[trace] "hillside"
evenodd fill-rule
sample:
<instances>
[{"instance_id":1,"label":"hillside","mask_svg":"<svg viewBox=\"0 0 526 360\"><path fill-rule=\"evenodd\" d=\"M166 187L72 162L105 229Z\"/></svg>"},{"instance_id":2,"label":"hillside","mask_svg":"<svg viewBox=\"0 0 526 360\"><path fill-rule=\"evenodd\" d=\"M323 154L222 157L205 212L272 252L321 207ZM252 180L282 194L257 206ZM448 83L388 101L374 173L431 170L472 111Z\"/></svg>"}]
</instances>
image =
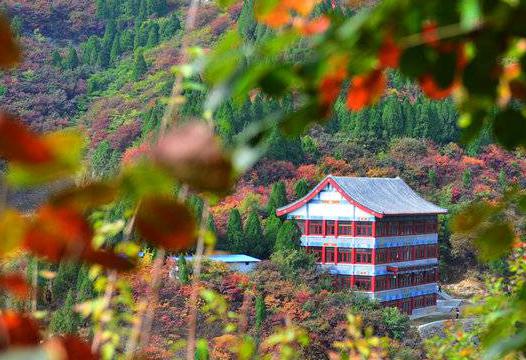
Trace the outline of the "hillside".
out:
<instances>
[{"instance_id":1,"label":"hillside","mask_svg":"<svg viewBox=\"0 0 526 360\"><path fill-rule=\"evenodd\" d=\"M510 190L526 188L526 155L523 150L507 151L494 142L491 125L485 124L477 137L465 143L453 99L431 100L411 81L395 69L386 70L387 88L376 104L357 111L349 111L344 94L351 84L345 82L324 123L310 126L299 135L285 136L273 115L279 110L291 111L299 107L298 94L288 93L279 100L255 91L244 100L227 99L211 114L203 114L204 102L209 89L201 68L202 54L209 54L229 29L236 29L248 51L272 36L275 30L256 21L253 12L254 0L241 1L225 10L211 2L201 3L194 31L184 34L187 3L180 0L73 0L5 1L1 3L23 48L25 61L16 69L0 73L0 110L18 115L28 126L40 133L71 127L81 129L87 139L84 181L112 178L122 167L146 156L157 134L177 73L191 73L183 79L183 100L178 108L180 120L209 118L226 152L236 148L251 125L266 118L270 130L264 133L265 153L250 170L237 179L231 191L217 198L195 191L169 183L171 192L185 195L191 223L202 224L208 246L216 241L216 250L250 255L263 260L253 274L245 275L207 261L196 285L175 277L170 270L177 260L173 256L161 270L155 268L153 247L142 242L131 247L124 219L134 218L139 205L127 197L93 212L88 220L103 229L106 243L117 246L123 252L141 249L138 274L124 275L130 286L119 288L118 307L136 312L132 299L150 298L149 280L157 270L162 282L151 339L143 350L148 358L169 358L180 352L177 348L187 335L185 325L192 306L190 300L194 286L200 289L197 335L208 340L214 358L231 358L232 334L224 331L235 318L255 342L249 346L265 348L260 341L291 322L310 332L310 344L301 349L301 357L309 359L327 358L334 341L347 337L346 313L359 314L375 336L389 336L389 358L420 359L427 357L422 341L410 326L409 318L394 308L385 308L350 291L337 291L327 274L315 271L314 258L297 247L298 229L275 215L275 209L301 197L327 175L379 177L400 177L425 198L449 210L439 217L440 282L455 287L455 283L483 282L487 276L507 276L509 269L504 257L483 263L469 233L451 234L452 218L478 200L495 205ZM108 280L97 270L63 261L58 264L40 263L44 271L52 274L35 298L35 306L54 315L43 322L64 330L52 320L65 308L73 314L73 302L83 303L106 295ZM60 185L9 194L9 202L28 213ZM341 9L338 2L325 0L315 8L316 17L334 11L353 17L357 9ZM299 62L309 58L301 43L287 49L287 57ZM32 279L34 262L19 259L7 264L10 269L23 269ZM74 330L89 339L91 322L75 317ZM181 66L184 35L191 45L192 65ZM110 326L116 334L127 320L119 314Z\"/></svg>"}]
</instances>

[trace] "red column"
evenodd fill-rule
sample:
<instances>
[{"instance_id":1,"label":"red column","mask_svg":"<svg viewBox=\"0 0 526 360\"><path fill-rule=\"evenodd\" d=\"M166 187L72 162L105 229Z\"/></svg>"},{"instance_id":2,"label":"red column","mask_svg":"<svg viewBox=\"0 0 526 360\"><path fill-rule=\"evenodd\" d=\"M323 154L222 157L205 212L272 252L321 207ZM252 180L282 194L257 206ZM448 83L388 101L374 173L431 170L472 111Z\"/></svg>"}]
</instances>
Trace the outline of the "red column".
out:
<instances>
[{"instance_id":1,"label":"red column","mask_svg":"<svg viewBox=\"0 0 526 360\"><path fill-rule=\"evenodd\" d=\"M356 248L352 248L351 255L351 263L354 264L356 263Z\"/></svg>"},{"instance_id":2,"label":"red column","mask_svg":"<svg viewBox=\"0 0 526 360\"><path fill-rule=\"evenodd\" d=\"M372 276L371 279L371 291L374 293L375 292L376 282L375 276Z\"/></svg>"},{"instance_id":3,"label":"red column","mask_svg":"<svg viewBox=\"0 0 526 360\"><path fill-rule=\"evenodd\" d=\"M414 244L411 248L411 260L415 260L416 258L416 247Z\"/></svg>"},{"instance_id":4,"label":"red column","mask_svg":"<svg viewBox=\"0 0 526 360\"><path fill-rule=\"evenodd\" d=\"M372 223L372 237L376 237L376 221L375 221L373 222Z\"/></svg>"},{"instance_id":5,"label":"red column","mask_svg":"<svg viewBox=\"0 0 526 360\"><path fill-rule=\"evenodd\" d=\"M305 235L309 235L310 220L306 219L308 220L305 220L304 225L305 226L304 233Z\"/></svg>"},{"instance_id":6,"label":"red column","mask_svg":"<svg viewBox=\"0 0 526 360\"><path fill-rule=\"evenodd\" d=\"M326 219L322 220L322 233L323 237L326 237L326 220L324 220Z\"/></svg>"},{"instance_id":7,"label":"red column","mask_svg":"<svg viewBox=\"0 0 526 360\"><path fill-rule=\"evenodd\" d=\"M351 288L354 288L355 286L355 276L353 275L351 275Z\"/></svg>"},{"instance_id":8,"label":"red column","mask_svg":"<svg viewBox=\"0 0 526 360\"><path fill-rule=\"evenodd\" d=\"M355 237L356 235L356 226L355 221L353 221L351 222L352 232L352 236Z\"/></svg>"},{"instance_id":9,"label":"red column","mask_svg":"<svg viewBox=\"0 0 526 360\"><path fill-rule=\"evenodd\" d=\"M336 245L334 248L335 264L338 264L338 248Z\"/></svg>"},{"instance_id":10,"label":"red column","mask_svg":"<svg viewBox=\"0 0 526 360\"><path fill-rule=\"evenodd\" d=\"M322 259L322 264L325 264L325 246L322 246L322 257L321 261Z\"/></svg>"},{"instance_id":11,"label":"red column","mask_svg":"<svg viewBox=\"0 0 526 360\"><path fill-rule=\"evenodd\" d=\"M372 250L372 255L371 253L372 260L371 258L372 262L372 265L375 265L376 263L376 248L373 247Z\"/></svg>"},{"instance_id":12,"label":"red column","mask_svg":"<svg viewBox=\"0 0 526 360\"><path fill-rule=\"evenodd\" d=\"M334 229L334 236L337 237L338 237L338 220L335 220L334 223L335 228Z\"/></svg>"}]
</instances>

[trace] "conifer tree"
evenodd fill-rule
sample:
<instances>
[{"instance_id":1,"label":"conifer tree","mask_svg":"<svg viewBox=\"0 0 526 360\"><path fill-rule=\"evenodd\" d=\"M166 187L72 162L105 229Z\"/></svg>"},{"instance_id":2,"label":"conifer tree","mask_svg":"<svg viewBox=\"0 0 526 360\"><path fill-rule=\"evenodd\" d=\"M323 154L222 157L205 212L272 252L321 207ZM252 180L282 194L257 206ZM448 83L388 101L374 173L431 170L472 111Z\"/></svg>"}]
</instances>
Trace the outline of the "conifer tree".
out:
<instances>
[{"instance_id":1,"label":"conifer tree","mask_svg":"<svg viewBox=\"0 0 526 360\"><path fill-rule=\"evenodd\" d=\"M231 252L236 253L244 253L245 251L243 231L242 227L241 216L238 209L234 208L230 212L227 225L227 247Z\"/></svg>"},{"instance_id":2,"label":"conifer tree","mask_svg":"<svg viewBox=\"0 0 526 360\"><path fill-rule=\"evenodd\" d=\"M276 215L272 214L267 218L265 222L264 237L268 248L266 256L264 258L268 257L273 250L276 242L278 232L281 226L281 221Z\"/></svg>"},{"instance_id":3,"label":"conifer tree","mask_svg":"<svg viewBox=\"0 0 526 360\"><path fill-rule=\"evenodd\" d=\"M138 50L140 51L136 51L133 70L132 75L133 79L136 81L140 80L142 77L147 71L147 66L142 50Z\"/></svg>"},{"instance_id":4,"label":"conifer tree","mask_svg":"<svg viewBox=\"0 0 526 360\"><path fill-rule=\"evenodd\" d=\"M108 45L104 42L103 41L97 58L97 63L100 68L104 69L108 67L110 63L110 54L111 50Z\"/></svg>"},{"instance_id":5,"label":"conifer tree","mask_svg":"<svg viewBox=\"0 0 526 360\"><path fill-rule=\"evenodd\" d=\"M52 333L57 335L62 334L73 334L77 333L80 324L80 320L78 314L74 310L74 298L71 291L68 291L66 299L64 303L53 315L50 322L49 328Z\"/></svg>"},{"instance_id":6,"label":"conifer tree","mask_svg":"<svg viewBox=\"0 0 526 360\"><path fill-rule=\"evenodd\" d=\"M281 181L277 181L279 182L274 183L272 187L271 191L267 205L267 212L270 216L271 214L275 214L276 209L283 206L287 204L286 191L285 184Z\"/></svg>"},{"instance_id":7,"label":"conifer tree","mask_svg":"<svg viewBox=\"0 0 526 360\"><path fill-rule=\"evenodd\" d=\"M59 51L55 49L54 49L51 54L51 64L56 67L62 67L62 64L63 60L61 55Z\"/></svg>"},{"instance_id":8,"label":"conifer tree","mask_svg":"<svg viewBox=\"0 0 526 360\"><path fill-rule=\"evenodd\" d=\"M118 35L116 35L113 42L110 54L110 62L111 64L115 64L118 60L119 57L121 53L120 39Z\"/></svg>"},{"instance_id":9,"label":"conifer tree","mask_svg":"<svg viewBox=\"0 0 526 360\"><path fill-rule=\"evenodd\" d=\"M276 242L274 248L274 252L296 249L299 247L299 239L301 235L300 231L294 223L290 221L286 221L280 228L277 234Z\"/></svg>"},{"instance_id":10,"label":"conifer tree","mask_svg":"<svg viewBox=\"0 0 526 360\"><path fill-rule=\"evenodd\" d=\"M254 0L247 0L243 2L243 6L238 20L238 28L242 36L247 40L254 40L255 33L256 27L256 23L254 13Z\"/></svg>"},{"instance_id":11,"label":"conifer tree","mask_svg":"<svg viewBox=\"0 0 526 360\"><path fill-rule=\"evenodd\" d=\"M159 42L159 25L156 23L152 23L149 29L148 38L146 45L148 47L152 47L156 46Z\"/></svg>"},{"instance_id":12,"label":"conifer tree","mask_svg":"<svg viewBox=\"0 0 526 360\"><path fill-rule=\"evenodd\" d=\"M247 254L254 257L258 258L262 258L266 256L269 251L266 245L266 240L263 234L259 217L256 211L252 210L249 215L246 222L244 234L246 246Z\"/></svg>"},{"instance_id":13,"label":"conifer tree","mask_svg":"<svg viewBox=\"0 0 526 360\"><path fill-rule=\"evenodd\" d=\"M498 182L499 186L502 191L506 190L508 186L508 183L506 173L503 168L499 171Z\"/></svg>"},{"instance_id":14,"label":"conifer tree","mask_svg":"<svg viewBox=\"0 0 526 360\"><path fill-rule=\"evenodd\" d=\"M22 19L17 15L18 16L14 16L11 22L11 29L13 33L16 37L20 37L22 35L23 25Z\"/></svg>"},{"instance_id":15,"label":"conifer tree","mask_svg":"<svg viewBox=\"0 0 526 360\"><path fill-rule=\"evenodd\" d=\"M209 231L217 236L217 229L214 218L212 214L210 214L208 215L207 224L207 228Z\"/></svg>"},{"instance_id":16,"label":"conifer tree","mask_svg":"<svg viewBox=\"0 0 526 360\"><path fill-rule=\"evenodd\" d=\"M204 205L204 204L203 200L198 196L193 194L189 196L188 201L188 206L192 211L196 220L197 223L199 223L201 219Z\"/></svg>"},{"instance_id":17,"label":"conifer tree","mask_svg":"<svg viewBox=\"0 0 526 360\"><path fill-rule=\"evenodd\" d=\"M94 292L93 285L92 281L89 276L89 266L83 265L80 270L78 275L76 287L76 292L77 302L81 303L94 297Z\"/></svg>"},{"instance_id":18,"label":"conifer tree","mask_svg":"<svg viewBox=\"0 0 526 360\"><path fill-rule=\"evenodd\" d=\"M264 299L262 295L258 295L256 298L255 303L255 325L258 332L261 328L263 323L266 317L266 307L264 301Z\"/></svg>"},{"instance_id":19,"label":"conifer tree","mask_svg":"<svg viewBox=\"0 0 526 360\"><path fill-rule=\"evenodd\" d=\"M77 53L75 48L71 46L70 46L67 53L66 57L64 60L64 68L72 70L78 67L79 63L79 61Z\"/></svg>"},{"instance_id":20,"label":"conifer tree","mask_svg":"<svg viewBox=\"0 0 526 360\"><path fill-rule=\"evenodd\" d=\"M188 284L190 280L189 281L189 277L188 266L186 260L183 254L181 254L178 259L178 277L179 279L182 284Z\"/></svg>"},{"instance_id":21,"label":"conifer tree","mask_svg":"<svg viewBox=\"0 0 526 360\"><path fill-rule=\"evenodd\" d=\"M295 190L295 194L297 198L300 198L306 195L309 191L309 186L307 180L304 178L302 178L296 182L294 190Z\"/></svg>"},{"instance_id":22,"label":"conifer tree","mask_svg":"<svg viewBox=\"0 0 526 360\"><path fill-rule=\"evenodd\" d=\"M466 189L470 189L472 185L472 173L470 169L468 167L463 173L462 177L463 187Z\"/></svg>"},{"instance_id":23,"label":"conifer tree","mask_svg":"<svg viewBox=\"0 0 526 360\"><path fill-rule=\"evenodd\" d=\"M181 23L179 18L175 12L171 14L171 15L167 21L163 23L163 25L160 31L163 40L167 40L171 38L175 35L177 31L181 29Z\"/></svg>"},{"instance_id":24,"label":"conifer tree","mask_svg":"<svg viewBox=\"0 0 526 360\"><path fill-rule=\"evenodd\" d=\"M53 285L52 289L53 291L53 295L55 299L60 299L64 297L68 290L75 286L77 280L78 272L79 268L77 264L70 262L66 261L62 261L59 265L56 275L53 281Z\"/></svg>"},{"instance_id":25,"label":"conifer tree","mask_svg":"<svg viewBox=\"0 0 526 360\"><path fill-rule=\"evenodd\" d=\"M437 175L435 170L434 169L430 169L428 172L428 179L429 183L432 187L436 187L437 185Z\"/></svg>"}]
</instances>

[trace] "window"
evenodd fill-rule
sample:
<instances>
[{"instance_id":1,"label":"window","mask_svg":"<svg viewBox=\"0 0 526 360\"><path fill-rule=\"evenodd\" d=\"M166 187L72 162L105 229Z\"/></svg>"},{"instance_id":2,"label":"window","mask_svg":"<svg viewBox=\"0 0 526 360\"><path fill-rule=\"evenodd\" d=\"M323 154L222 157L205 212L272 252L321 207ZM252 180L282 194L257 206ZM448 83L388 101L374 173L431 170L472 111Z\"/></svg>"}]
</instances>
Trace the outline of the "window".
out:
<instances>
[{"instance_id":1,"label":"window","mask_svg":"<svg viewBox=\"0 0 526 360\"><path fill-rule=\"evenodd\" d=\"M401 235L408 235L413 234L413 226L412 222L407 221L402 223L401 224Z\"/></svg>"},{"instance_id":2,"label":"window","mask_svg":"<svg viewBox=\"0 0 526 360\"><path fill-rule=\"evenodd\" d=\"M335 248L333 247L326 247L325 250L325 262L328 263L334 263L335 261Z\"/></svg>"},{"instance_id":3,"label":"window","mask_svg":"<svg viewBox=\"0 0 526 360\"><path fill-rule=\"evenodd\" d=\"M356 289L359 290L366 291L370 291L371 287L371 278L369 277L359 276L355 276L355 279L354 284Z\"/></svg>"},{"instance_id":4,"label":"window","mask_svg":"<svg viewBox=\"0 0 526 360\"><path fill-rule=\"evenodd\" d=\"M426 246L424 245L420 245L415 247L415 258L418 259L422 259L426 257Z\"/></svg>"},{"instance_id":5,"label":"window","mask_svg":"<svg viewBox=\"0 0 526 360\"><path fill-rule=\"evenodd\" d=\"M348 221L343 221L338 223L338 235L341 236L352 236L352 223Z\"/></svg>"},{"instance_id":6,"label":"window","mask_svg":"<svg viewBox=\"0 0 526 360\"><path fill-rule=\"evenodd\" d=\"M322 258L322 248L320 247L309 247L308 246L307 251L309 254L314 254L316 261L317 262L321 262Z\"/></svg>"},{"instance_id":7,"label":"window","mask_svg":"<svg viewBox=\"0 0 526 360\"><path fill-rule=\"evenodd\" d=\"M380 264L389 262L387 261L388 249L386 248L380 248L376 249L376 263Z\"/></svg>"},{"instance_id":8,"label":"window","mask_svg":"<svg viewBox=\"0 0 526 360\"><path fill-rule=\"evenodd\" d=\"M400 255L399 249L401 248L395 247L391 248L389 248L388 251L389 255L388 256L389 262L396 262L400 261L401 253Z\"/></svg>"},{"instance_id":9,"label":"window","mask_svg":"<svg viewBox=\"0 0 526 360\"><path fill-rule=\"evenodd\" d=\"M377 222L376 226L377 236L388 236L389 234L389 223L385 222Z\"/></svg>"},{"instance_id":10,"label":"window","mask_svg":"<svg viewBox=\"0 0 526 360\"><path fill-rule=\"evenodd\" d=\"M372 223L370 222L357 222L355 223L356 229L356 236L372 236Z\"/></svg>"},{"instance_id":11,"label":"window","mask_svg":"<svg viewBox=\"0 0 526 360\"><path fill-rule=\"evenodd\" d=\"M388 276L378 276L380 277L376 277L375 290L379 291L386 290L390 288L390 277Z\"/></svg>"},{"instance_id":12,"label":"window","mask_svg":"<svg viewBox=\"0 0 526 360\"><path fill-rule=\"evenodd\" d=\"M348 248L338 248L338 262L341 263L351 263L352 261L352 250Z\"/></svg>"},{"instance_id":13,"label":"window","mask_svg":"<svg viewBox=\"0 0 526 360\"><path fill-rule=\"evenodd\" d=\"M372 261L372 250L370 249L356 249L356 263L371 263Z\"/></svg>"},{"instance_id":14,"label":"window","mask_svg":"<svg viewBox=\"0 0 526 360\"><path fill-rule=\"evenodd\" d=\"M407 246L401 248L401 261L407 261L411 260L412 251L411 247Z\"/></svg>"},{"instance_id":15,"label":"window","mask_svg":"<svg viewBox=\"0 0 526 360\"><path fill-rule=\"evenodd\" d=\"M335 277L335 286L337 289L341 289L350 288L351 286L351 276L349 275L339 275Z\"/></svg>"},{"instance_id":16,"label":"window","mask_svg":"<svg viewBox=\"0 0 526 360\"><path fill-rule=\"evenodd\" d=\"M394 236L398 235L399 231L398 230L398 223L396 222L390 222L389 225L389 234L393 236Z\"/></svg>"},{"instance_id":17,"label":"window","mask_svg":"<svg viewBox=\"0 0 526 360\"><path fill-rule=\"evenodd\" d=\"M327 220L326 223L326 235L335 235L335 221L331 220Z\"/></svg>"},{"instance_id":18,"label":"window","mask_svg":"<svg viewBox=\"0 0 526 360\"><path fill-rule=\"evenodd\" d=\"M322 235L322 221L310 221L309 228L309 234L314 235Z\"/></svg>"}]
</instances>

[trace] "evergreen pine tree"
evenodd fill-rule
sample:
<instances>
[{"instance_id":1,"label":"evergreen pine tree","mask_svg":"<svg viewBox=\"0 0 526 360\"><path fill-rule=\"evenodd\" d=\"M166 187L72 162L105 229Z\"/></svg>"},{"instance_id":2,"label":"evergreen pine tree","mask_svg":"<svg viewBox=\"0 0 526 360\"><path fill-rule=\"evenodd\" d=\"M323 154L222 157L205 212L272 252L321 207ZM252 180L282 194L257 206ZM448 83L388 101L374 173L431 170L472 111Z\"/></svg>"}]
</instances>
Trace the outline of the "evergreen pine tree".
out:
<instances>
[{"instance_id":1,"label":"evergreen pine tree","mask_svg":"<svg viewBox=\"0 0 526 360\"><path fill-rule=\"evenodd\" d=\"M61 55L59 51L55 49L54 49L51 54L51 64L56 67L62 67L62 64L63 60Z\"/></svg>"},{"instance_id":2,"label":"evergreen pine tree","mask_svg":"<svg viewBox=\"0 0 526 360\"><path fill-rule=\"evenodd\" d=\"M13 33L14 36L19 37L22 35L23 25L22 19L17 15L18 16L14 16L11 22L11 29Z\"/></svg>"},{"instance_id":3,"label":"evergreen pine tree","mask_svg":"<svg viewBox=\"0 0 526 360\"><path fill-rule=\"evenodd\" d=\"M435 170L434 169L430 169L428 172L428 181L430 185L434 188L437 186L437 175Z\"/></svg>"},{"instance_id":4,"label":"evergreen pine tree","mask_svg":"<svg viewBox=\"0 0 526 360\"><path fill-rule=\"evenodd\" d=\"M71 46L70 46L67 53L66 57L64 60L64 68L72 70L78 67L79 63L79 61L77 53L75 48Z\"/></svg>"},{"instance_id":5,"label":"evergreen pine tree","mask_svg":"<svg viewBox=\"0 0 526 360\"><path fill-rule=\"evenodd\" d=\"M244 234L246 246L247 254L254 257L258 258L262 258L266 256L270 251L268 248L267 243L262 231L261 224L259 217L256 211L252 210L249 215L246 222Z\"/></svg>"},{"instance_id":6,"label":"evergreen pine tree","mask_svg":"<svg viewBox=\"0 0 526 360\"><path fill-rule=\"evenodd\" d=\"M163 40L167 40L171 38L175 35L177 31L181 29L181 23L179 18L175 12L173 13L172 13L168 20L164 23L160 31Z\"/></svg>"},{"instance_id":7,"label":"evergreen pine tree","mask_svg":"<svg viewBox=\"0 0 526 360\"><path fill-rule=\"evenodd\" d=\"M309 186L307 180L304 178L302 178L296 182L294 190L295 190L295 194L297 198L300 198L306 195L309 191Z\"/></svg>"},{"instance_id":8,"label":"evergreen pine tree","mask_svg":"<svg viewBox=\"0 0 526 360\"><path fill-rule=\"evenodd\" d=\"M119 57L121 53L120 39L118 35L116 35L114 39L110 53L110 64L115 64L118 60Z\"/></svg>"},{"instance_id":9,"label":"evergreen pine tree","mask_svg":"<svg viewBox=\"0 0 526 360\"><path fill-rule=\"evenodd\" d=\"M62 334L73 334L77 333L80 324L80 320L78 314L74 310L74 298L71 291L69 291L63 306L58 309L53 315L49 324L49 328L52 333L57 335Z\"/></svg>"},{"instance_id":10,"label":"evergreen pine tree","mask_svg":"<svg viewBox=\"0 0 526 360\"><path fill-rule=\"evenodd\" d=\"M138 50L140 51L136 51L133 69L132 76L135 81L137 81L141 79L143 75L148 71L147 66L142 50Z\"/></svg>"},{"instance_id":11,"label":"evergreen pine tree","mask_svg":"<svg viewBox=\"0 0 526 360\"><path fill-rule=\"evenodd\" d=\"M234 208L230 212L227 225L227 247L231 252L236 253L244 253L245 251L243 231L242 227L241 216L238 209Z\"/></svg>"},{"instance_id":12,"label":"evergreen pine tree","mask_svg":"<svg viewBox=\"0 0 526 360\"><path fill-rule=\"evenodd\" d=\"M121 33L120 38L120 47L121 53L128 51L130 51L134 49L134 33L130 30L125 30Z\"/></svg>"},{"instance_id":13,"label":"evergreen pine tree","mask_svg":"<svg viewBox=\"0 0 526 360\"><path fill-rule=\"evenodd\" d=\"M89 266L83 265L78 275L77 282L76 290L77 302L81 303L86 301L94 297L94 292L92 280L89 277Z\"/></svg>"},{"instance_id":14,"label":"evergreen pine tree","mask_svg":"<svg viewBox=\"0 0 526 360\"><path fill-rule=\"evenodd\" d=\"M103 41L99 52L97 58L97 64L100 68L105 69L109 66L110 62L110 55L111 49L110 49L108 44L104 42Z\"/></svg>"},{"instance_id":15,"label":"evergreen pine tree","mask_svg":"<svg viewBox=\"0 0 526 360\"><path fill-rule=\"evenodd\" d=\"M508 185L507 177L505 172L502 168L499 172L498 179L498 183L501 190L503 191L507 189Z\"/></svg>"},{"instance_id":16,"label":"evergreen pine tree","mask_svg":"<svg viewBox=\"0 0 526 360\"><path fill-rule=\"evenodd\" d=\"M62 299L69 289L73 288L77 281L78 272L79 268L77 264L70 262L66 261L62 261L59 265L59 267L56 273L56 276L53 281L53 297L56 299Z\"/></svg>"},{"instance_id":17,"label":"evergreen pine tree","mask_svg":"<svg viewBox=\"0 0 526 360\"><path fill-rule=\"evenodd\" d=\"M159 42L159 25L156 23L152 23L149 29L148 38L146 45L148 48L156 46Z\"/></svg>"},{"instance_id":18,"label":"evergreen pine tree","mask_svg":"<svg viewBox=\"0 0 526 360\"><path fill-rule=\"evenodd\" d=\"M210 214L208 215L207 224L207 229L212 233L217 236L217 229L214 218L212 214Z\"/></svg>"},{"instance_id":19,"label":"evergreen pine tree","mask_svg":"<svg viewBox=\"0 0 526 360\"><path fill-rule=\"evenodd\" d=\"M256 28L256 24L254 12L254 0L247 0L243 2L243 6L238 20L238 28L242 36L247 40L254 40L255 32Z\"/></svg>"},{"instance_id":20,"label":"evergreen pine tree","mask_svg":"<svg viewBox=\"0 0 526 360\"><path fill-rule=\"evenodd\" d=\"M255 303L255 325L258 332L261 328L263 323L266 317L266 307L264 301L264 299L262 295L258 295L256 298Z\"/></svg>"},{"instance_id":21,"label":"evergreen pine tree","mask_svg":"<svg viewBox=\"0 0 526 360\"><path fill-rule=\"evenodd\" d=\"M472 185L472 173L470 169L468 167L463 173L462 177L463 187L466 189L470 189Z\"/></svg>"},{"instance_id":22,"label":"evergreen pine tree","mask_svg":"<svg viewBox=\"0 0 526 360\"><path fill-rule=\"evenodd\" d=\"M188 206L192 211L197 222L198 224L201 220L204 203L202 199L198 196L193 194L189 196L188 201Z\"/></svg>"},{"instance_id":23,"label":"evergreen pine tree","mask_svg":"<svg viewBox=\"0 0 526 360\"><path fill-rule=\"evenodd\" d=\"M275 246L277 235L281 226L281 221L276 215L272 214L267 218L265 222L264 236L268 247L268 251L263 258L269 257Z\"/></svg>"},{"instance_id":24,"label":"evergreen pine tree","mask_svg":"<svg viewBox=\"0 0 526 360\"><path fill-rule=\"evenodd\" d=\"M178 277L181 283L183 284L187 284L190 282L189 277L188 266L185 258L183 254L181 254L178 259Z\"/></svg>"},{"instance_id":25,"label":"evergreen pine tree","mask_svg":"<svg viewBox=\"0 0 526 360\"><path fill-rule=\"evenodd\" d=\"M274 183L272 187L271 191L267 205L267 212L270 216L271 214L275 214L276 209L283 206L287 204L286 191L285 184L281 181L277 181L279 182Z\"/></svg>"},{"instance_id":26,"label":"evergreen pine tree","mask_svg":"<svg viewBox=\"0 0 526 360\"><path fill-rule=\"evenodd\" d=\"M299 239L301 235L300 231L294 223L290 221L286 221L280 228L278 232L274 249L275 252L287 250L297 249L299 246Z\"/></svg>"}]
</instances>

